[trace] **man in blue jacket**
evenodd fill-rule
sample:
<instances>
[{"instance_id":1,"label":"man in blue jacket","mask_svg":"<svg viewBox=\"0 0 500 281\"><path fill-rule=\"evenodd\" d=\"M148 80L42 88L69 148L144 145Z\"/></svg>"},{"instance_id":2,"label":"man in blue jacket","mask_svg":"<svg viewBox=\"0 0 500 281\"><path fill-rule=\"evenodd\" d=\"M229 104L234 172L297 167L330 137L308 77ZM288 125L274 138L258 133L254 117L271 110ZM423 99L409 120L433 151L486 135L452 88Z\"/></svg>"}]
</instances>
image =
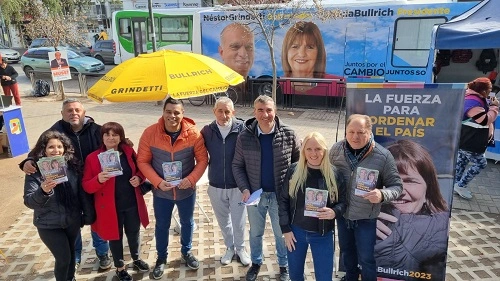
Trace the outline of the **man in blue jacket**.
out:
<instances>
[{"instance_id":1,"label":"man in blue jacket","mask_svg":"<svg viewBox=\"0 0 500 281\"><path fill-rule=\"evenodd\" d=\"M240 204L242 196L241 192L238 188L232 172L232 164L238 135L243 127L243 121L234 117L235 110L232 100L226 97L222 97L217 100L214 106L213 111L216 118L211 124L205 126L201 131L210 157L208 177L209 181L208 194L226 246L226 252L221 258L221 264L226 265L231 262L235 254L242 264L246 266L250 264L250 258L245 248L245 238L246 208Z\"/></svg>"}]
</instances>

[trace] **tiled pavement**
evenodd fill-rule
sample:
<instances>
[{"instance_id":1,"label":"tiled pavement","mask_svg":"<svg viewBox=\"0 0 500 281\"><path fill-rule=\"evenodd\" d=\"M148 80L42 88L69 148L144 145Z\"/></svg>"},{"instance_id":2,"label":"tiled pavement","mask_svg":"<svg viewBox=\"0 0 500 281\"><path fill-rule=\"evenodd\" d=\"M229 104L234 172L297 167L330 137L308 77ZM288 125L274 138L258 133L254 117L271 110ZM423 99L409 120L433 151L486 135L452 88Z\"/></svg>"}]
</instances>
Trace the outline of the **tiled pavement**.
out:
<instances>
[{"instance_id":1,"label":"tiled pavement","mask_svg":"<svg viewBox=\"0 0 500 281\"><path fill-rule=\"evenodd\" d=\"M500 199L498 180L500 173L500 166L489 161L487 169L470 184L475 196L470 202L454 196L446 280L500 280ZM247 268L235 262L223 268L218 260L224 252L224 245L206 194L206 185L201 185L198 194L198 201L210 218L211 222L203 222L204 217L198 209L195 210L195 219L199 227L194 236L194 252L201 262L199 271L188 270L184 265L180 265L180 253L179 236L171 234L171 244L169 250L168 269L162 280L242 280ZM8 230L0 234L0 249L6 256L0 256L0 280L52 280L53 259L47 249L40 240L36 231L32 224L32 211L26 210ZM99 105L89 101L84 101L88 114L94 117L97 122L103 123L108 120L120 122L124 126L129 138L136 144L145 126L156 122L160 115L162 108L151 103L115 104ZM335 141L337 124L343 127L343 118L339 119L339 112L333 111L304 110L306 111L295 111L293 115L281 110L278 114L302 136L313 130L323 133L330 144ZM50 99L38 100L25 98L24 102L23 113L31 147L34 143L38 135L60 118L60 103ZM81 267L78 272L77 280L116 280L113 269L103 272L98 269L91 243L89 227L83 229L84 250ZM150 194L146 196L151 223L142 234L141 256L152 266L155 260L154 231L154 219ZM265 261L258 280L275 280L278 269L273 251L274 240L271 231L266 231L264 247ZM195 107L186 105L186 116L195 119L200 127L213 120L209 106ZM236 112L242 119L251 116L251 109L238 107ZM306 267L307 280L315 280L312 276L312 264L309 257ZM134 273L135 280L149 280L148 274ZM0 169L12 169L12 167L3 167L0 160ZM18 189L22 187L22 182L14 184Z\"/></svg>"}]
</instances>

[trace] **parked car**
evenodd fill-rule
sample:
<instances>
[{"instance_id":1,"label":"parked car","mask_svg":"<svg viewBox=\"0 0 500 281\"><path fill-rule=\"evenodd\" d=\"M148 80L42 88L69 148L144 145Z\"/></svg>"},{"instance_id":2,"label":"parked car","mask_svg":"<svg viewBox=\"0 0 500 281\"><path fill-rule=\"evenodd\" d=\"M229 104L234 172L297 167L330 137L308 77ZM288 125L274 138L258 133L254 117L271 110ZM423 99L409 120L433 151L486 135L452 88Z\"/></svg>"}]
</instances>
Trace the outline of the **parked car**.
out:
<instances>
[{"instance_id":1,"label":"parked car","mask_svg":"<svg viewBox=\"0 0 500 281\"><path fill-rule=\"evenodd\" d=\"M29 49L21 56L21 63L23 71L29 78L29 73L35 72L41 72L50 73L50 63L48 53L56 50L52 47L42 47ZM67 52L68 63L72 74L76 74L80 73L87 74L99 74L104 73L105 66L102 62L94 58L85 56L83 54L70 50L66 50Z\"/></svg>"},{"instance_id":2,"label":"parked car","mask_svg":"<svg viewBox=\"0 0 500 281\"><path fill-rule=\"evenodd\" d=\"M7 62L12 63L18 63L20 59L21 56L20 56L19 52L16 51L2 44L0 44L0 51L1 57L7 59Z\"/></svg>"},{"instance_id":3,"label":"parked car","mask_svg":"<svg viewBox=\"0 0 500 281\"><path fill-rule=\"evenodd\" d=\"M58 49L69 49L73 51L82 53L86 56L91 56L90 51L90 46L85 46L85 44L67 44L63 42L60 42ZM53 47L53 45L48 38L36 38L35 40L34 38L28 48L31 49L31 48L46 47Z\"/></svg>"},{"instance_id":4,"label":"parked car","mask_svg":"<svg viewBox=\"0 0 500 281\"><path fill-rule=\"evenodd\" d=\"M91 56L99 60L105 64L114 64L114 59L116 48L115 44L113 40L98 40L90 50Z\"/></svg>"}]
</instances>

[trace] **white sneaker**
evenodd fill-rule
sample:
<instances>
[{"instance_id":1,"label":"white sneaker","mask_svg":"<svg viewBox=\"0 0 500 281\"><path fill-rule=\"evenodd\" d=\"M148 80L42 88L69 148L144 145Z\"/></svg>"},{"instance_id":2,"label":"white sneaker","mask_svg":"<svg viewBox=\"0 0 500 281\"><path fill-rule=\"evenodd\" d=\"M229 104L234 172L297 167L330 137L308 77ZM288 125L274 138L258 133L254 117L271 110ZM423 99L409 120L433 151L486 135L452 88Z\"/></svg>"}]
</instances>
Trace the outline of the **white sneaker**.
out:
<instances>
[{"instance_id":1,"label":"white sneaker","mask_svg":"<svg viewBox=\"0 0 500 281\"><path fill-rule=\"evenodd\" d=\"M236 253L238 257L238 258L242 265L247 266L251 263L251 259L245 248L242 249L237 251Z\"/></svg>"},{"instance_id":2,"label":"white sneaker","mask_svg":"<svg viewBox=\"0 0 500 281\"><path fill-rule=\"evenodd\" d=\"M231 262L233 258L235 253L233 249L227 248L225 254L222 256L220 261L222 265L227 265Z\"/></svg>"},{"instance_id":3,"label":"white sneaker","mask_svg":"<svg viewBox=\"0 0 500 281\"><path fill-rule=\"evenodd\" d=\"M468 200L472 199L472 195L471 191L467 188L458 186L456 183L454 187L454 192L458 194L461 197Z\"/></svg>"}]
</instances>

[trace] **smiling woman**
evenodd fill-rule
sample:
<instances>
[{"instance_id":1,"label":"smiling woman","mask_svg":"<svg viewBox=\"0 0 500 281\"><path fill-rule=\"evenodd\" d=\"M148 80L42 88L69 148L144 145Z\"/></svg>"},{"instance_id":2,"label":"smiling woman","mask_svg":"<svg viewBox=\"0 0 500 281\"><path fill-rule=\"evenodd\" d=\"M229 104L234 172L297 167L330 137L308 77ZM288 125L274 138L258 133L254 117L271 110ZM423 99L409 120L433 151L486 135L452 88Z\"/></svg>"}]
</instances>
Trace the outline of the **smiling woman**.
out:
<instances>
[{"instance_id":1,"label":"smiling woman","mask_svg":"<svg viewBox=\"0 0 500 281\"><path fill-rule=\"evenodd\" d=\"M444 273L446 258L448 222L449 213L447 205L440 192L436 170L431 157L427 150L419 144L409 140L399 140L387 148L395 158L398 170L403 182L403 191L400 197L382 208L377 225L377 232L378 240L375 249L377 266L385 268L396 268L411 271L424 272L431 275L433 280L440 280Z\"/></svg>"}]
</instances>

